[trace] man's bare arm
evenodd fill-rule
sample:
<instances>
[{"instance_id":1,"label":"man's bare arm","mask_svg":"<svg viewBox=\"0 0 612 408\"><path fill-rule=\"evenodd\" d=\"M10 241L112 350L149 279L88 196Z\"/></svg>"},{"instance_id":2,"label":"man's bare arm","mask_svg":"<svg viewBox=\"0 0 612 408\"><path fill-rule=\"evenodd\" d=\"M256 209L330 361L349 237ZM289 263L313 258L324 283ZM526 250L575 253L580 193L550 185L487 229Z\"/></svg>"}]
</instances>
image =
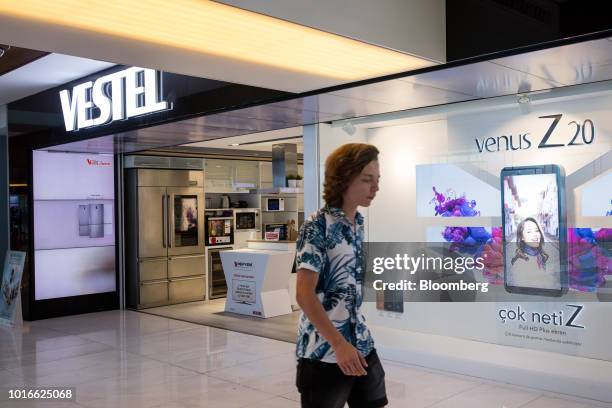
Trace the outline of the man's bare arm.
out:
<instances>
[{"instance_id":1,"label":"man's bare arm","mask_svg":"<svg viewBox=\"0 0 612 408\"><path fill-rule=\"evenodd\" d=\"M335 352L338 364L345 375L351 375L355 376L366 375L364 367L368 367L365 359L358 350L354 347L343 337L330 320L325 311L315 292L316 287L319 277L318 273L301 267L297 272L297 282L296 295L297 301L303 311L319 333L329 342Z\"/></svg>"}]
</instances>

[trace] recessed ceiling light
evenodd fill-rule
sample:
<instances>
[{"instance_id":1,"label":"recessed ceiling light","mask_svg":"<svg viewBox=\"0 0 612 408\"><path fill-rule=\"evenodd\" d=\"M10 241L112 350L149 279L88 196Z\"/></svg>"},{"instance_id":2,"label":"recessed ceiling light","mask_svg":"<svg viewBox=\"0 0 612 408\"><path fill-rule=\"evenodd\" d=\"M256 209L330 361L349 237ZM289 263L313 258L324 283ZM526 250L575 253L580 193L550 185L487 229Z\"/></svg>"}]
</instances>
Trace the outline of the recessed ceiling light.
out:
<instances>
[{"instance_id":1,"label":"recessed ceiling light","mask_svg":"<svg viewBox=\"0 0 612 408\"><path fill-rule=\"evenodd\" d=\"M241 144L237 143L233 143L228 146L238 146Z\"/></svg>"},{"instance_id":2,"label":"recessed ceiling light","mask_svg":"<svg viewBox=\"0 0 612 408\"><path fill-rule=\"evenodd\" d=\"M82 2L71 0L23 0L16 4L8 1L0 2L0 14L20 20L33 21L142 42L154 46L164 46L297 72L340 80L353 81L430 66L435 63L425 59L256 13L212 1L184 0L113 1L93 0Z\"/></svg>"}]
</instances>

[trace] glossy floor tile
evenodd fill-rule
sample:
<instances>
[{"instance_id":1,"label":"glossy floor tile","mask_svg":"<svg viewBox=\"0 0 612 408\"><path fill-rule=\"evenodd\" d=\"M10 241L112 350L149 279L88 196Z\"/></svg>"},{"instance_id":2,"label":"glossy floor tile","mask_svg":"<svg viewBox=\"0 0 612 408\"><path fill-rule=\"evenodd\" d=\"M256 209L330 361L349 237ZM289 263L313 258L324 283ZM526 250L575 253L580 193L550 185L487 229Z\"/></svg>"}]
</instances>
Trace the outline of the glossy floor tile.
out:
<instances>
[{"instance_id":1,"label":"glossy floor tile","mask_svg":"<svg viewBox=\"0 0 612 408\"><path fill-rule=\"evenodd\" d=\"M290 314L263 319L257 317L225 312L225 298L214 299L209 302L202 301L150 308L143 311L147 313L159 316L178 319L189 322L233 331L255 335L262 337L289 342L295 342L296 334L294 328L298 323L300 312L296 311Z\"/></svg>"},{"instance_id":2,"label":"glossy floor tile","mask_svg":"<svg viewBox=\"0 0 612 408\"><path fill-rule=\"evenodd\" d=\"M152 407L180 408L191 407L239 408L297 408L301 397L295 388L295 370L294 345L286 342L130 311L112 311L25 323L20 330L0 328L0 385L5 391L7 387L74 387L76 395L75 401L56 402L44 401L9 401L0 398L0 407ZM595 405L534 390L498 384L485 380L384 361L389 407L410 408L594 408Z\"/></svg>"}]
</instances>

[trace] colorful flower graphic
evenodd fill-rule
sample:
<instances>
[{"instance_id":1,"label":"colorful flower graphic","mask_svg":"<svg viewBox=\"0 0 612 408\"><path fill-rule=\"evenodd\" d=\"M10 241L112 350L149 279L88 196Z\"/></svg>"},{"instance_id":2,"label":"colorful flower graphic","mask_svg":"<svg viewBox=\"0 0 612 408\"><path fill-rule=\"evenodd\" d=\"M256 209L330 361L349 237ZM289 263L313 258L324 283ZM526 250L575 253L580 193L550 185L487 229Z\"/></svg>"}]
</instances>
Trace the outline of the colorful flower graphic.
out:
<instances>
[{"instance_id":1,"label":"colorful flower graphic","mask_svg":"<svg viewBox=\"0 0 612 408\"><path fill-rule=\"evenodd\" d=\"M487 281L492 284L503 284L503 272L502 232L500 227L496 227L492 228L490 234L485 227L446 227L442 233L442 235L447 242L451 242L450 250L464 256L469 256L475 258L481 257L483 260L484 268L482 272Z\"/></svg>"},{"instance_id":2,"label":"colorful flower graphic","mask_svg":"<svg viewBox=\"0 0 612 408\"><path fill-rule=\"evenodd\" d=\"M477 204L475 200L468 201L464 195L457 197L455 193L450 189L446 191L446 196L436 190L435 186L431 188L433 189L435 197L429 203L435 203L435 216L440 215L446 217L480 216L480 212L474 209Z\"/></svg>"},{"instance_id":3,"label":"colorful flower graphic","mask_svg":"<svg viewBox=\"0 0 612 408\"><path fill-rule=\"evenodd\" d=\"M568 258L569 280L570 287L577 290L585 292L592 292L604 284L605 275L612 275L612 229L606 228L599 229L596 233L590 228L568 228Z\"/></svg>"},{"instance_id":4,"label":"colorful flower graphic","mask_svg":"<svg viewBox=\"0 0 612 408\"><path fill-rule=\"evenodd\" d=\"M570 288L584 292L592 292L604 284L606 275L612 275L612 229L608 228L595 229L587 228L568 228L568 262L569 284ZM485 227L446 227L442 233L444 239L451 243L450 250L463 256L482 257L484 265L483 275L490 284L504 284L503 238L501 227L492 227L490 234ZM448 190L446 196L438 191L433 186L434 198L430 201L435 204L435 215L459 217L479 216L481 212L476 210L476 201L467 199L464 195L458 198L451 196L453 190Z\"/></svg>"}]
</instances>

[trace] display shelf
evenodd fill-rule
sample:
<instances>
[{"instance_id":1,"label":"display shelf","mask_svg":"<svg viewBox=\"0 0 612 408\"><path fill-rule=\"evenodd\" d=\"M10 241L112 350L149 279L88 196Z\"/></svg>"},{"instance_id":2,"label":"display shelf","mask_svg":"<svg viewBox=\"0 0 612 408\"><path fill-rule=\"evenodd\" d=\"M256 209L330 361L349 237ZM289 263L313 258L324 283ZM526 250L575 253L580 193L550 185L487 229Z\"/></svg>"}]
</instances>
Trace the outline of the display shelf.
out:
<instances>
[{"instance_id":1,"label":"display shelf","mask_svg":"<svg viewBox=\"0 0 612 408\"><path fill-rule=\"evenodd\" d=\"M281 210L277 211L271 210L263 210L260 212L265 213L291 213L300 212L296 210Z\"/></svg>"},{"instance_id":2,"label":"display shelf","mask_svg":"<svg viewBox=\"0 0 612 408\"><path fill-rule=\"evenodd\" d=\"M299 229L301 219L303 222L303 212L300 212L300 207L303 207L303 194L294 193L292 194L286 193L288 194L274 195L261 195L261 217L262 227L261 238L265 237L265 230L263 226L267 224L277 224L294 225L293 229ZM264 210L266 197L279 197L279 196L284 198L285 202L285 209L281 211L274 211Z\"/></svg>"},{"instance_id":3,"label":"display shelf","mask_svg":"<svg viewBox=\"0 0 612 408\"><path fill-rule=\"evenodd\" d=\"M282 187L278 188L258 189L256 193L264 195L266 194L273 195L284 194L282 193L289 194L303 194L304 190L303 188L297 188Z\"/></svg>"}]
</instances>

